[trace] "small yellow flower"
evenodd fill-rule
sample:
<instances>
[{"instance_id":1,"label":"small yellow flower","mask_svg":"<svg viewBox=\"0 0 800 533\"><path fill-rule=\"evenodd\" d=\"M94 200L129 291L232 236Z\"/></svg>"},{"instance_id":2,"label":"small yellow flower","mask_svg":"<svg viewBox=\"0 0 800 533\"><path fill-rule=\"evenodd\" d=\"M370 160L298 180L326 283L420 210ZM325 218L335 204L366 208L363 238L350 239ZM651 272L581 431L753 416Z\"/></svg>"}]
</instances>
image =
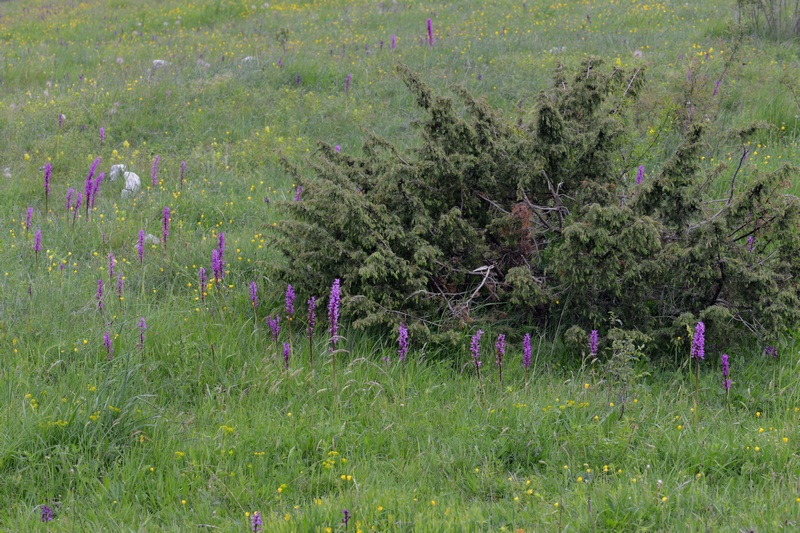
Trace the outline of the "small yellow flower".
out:
<instances>
[{"instance_id":1,"label":"small yellow flower","mask_svg":"<svg viewBox=\"0 0 800 533\"><path fill-rule=\"evenodd\" d=\"M185 500L181 500L181 504L184 505L186 504L186 500L184 499Z\"/></svg>"},{"instance_id":2,"label":"small yellow flower","mask_svg":"<svg viewBox=\"0 0 800 533\"><path fill-rule=\"evenodd\" d=\"M582 483L583 482L583 478L579 476L577 479L578 484L579 483Z\"/></svg>"},{"instance_id":3,"label":"small yellow flower","mask_svg":"<svg viewBox=\"0 0 800 533\"><path fill-rule=\"evenodd\" d=\"M661 502L665 502L669 499L665 496L663 496L661 500L663 501Z\"/></svg>"}]
</instances>

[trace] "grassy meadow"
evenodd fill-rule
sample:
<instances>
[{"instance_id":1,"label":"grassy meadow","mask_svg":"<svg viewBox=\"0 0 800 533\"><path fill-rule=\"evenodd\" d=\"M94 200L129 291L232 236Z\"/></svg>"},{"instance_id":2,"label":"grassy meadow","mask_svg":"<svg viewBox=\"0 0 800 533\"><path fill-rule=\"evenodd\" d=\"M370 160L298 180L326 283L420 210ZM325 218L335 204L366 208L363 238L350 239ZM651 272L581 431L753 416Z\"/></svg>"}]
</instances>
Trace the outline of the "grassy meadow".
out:
<instances>
[{"instance_id":1,"label":"grassy meadow","mask_svg":"<svg viewBox=\"0 0 800 533\"><path fill-rule=\"evenodd\" d=\"M457 83L522 122L533 118L537 94L548 87L557 64L575 67L589 54L613 66L647 66L648 88L634 112L631 152L641 155L649 172L657 168L680 140L674 121L691 98L712 132L703 161L710 174L719 163L736 164L742 152L723 132L762 120L745 164L772 167L796 160L799 105L788 88L800 62L799 42L755 37L736 40L734 0L556 2L509 0L482 2L335 0L283 1L181 0L10 1L0 3L0 461L0 531L626 531L792 531L800 527L800 351L797 337L764 340L777 348L777 357L765 356L763 343L743 348L709 345L699 372L699 405L687 338L619 380L585 365L550 332L534 330L531 372L523 370L521 338L510 334L501 386L494 358L495 330L482 337L482 382L475 375L468 344L479 325L465 329L462 349L440 349L412 341L405 365L398 363L396 331L354 331L342 315L340 351L328 354L327 295L318 295L317 322L310 348L302 272L291 283L299 294L291 322L284 308L285 281L270 279L268 265L281 260L270 246L271 229L282 222L275 204L295 198L295 184L279 163L280 154L299 166L313 159L319 140L357 154L366 130L413 147L420 112L393 68L404 62L439 92ZM141 190L123 198L124 179L110 180L113 164L123 164L141 177ZM74 205L97 158L96 175L106 173L90 207ZM729 352L733 385L728 397L722 390L719 358ZM223 271L214 279L211 256L225 242ZM277 341L265 319L282 315ZM46 194L44 166L52 167ZM797 180L786 191L800 193Z\"/></svg>"}]
</instances>

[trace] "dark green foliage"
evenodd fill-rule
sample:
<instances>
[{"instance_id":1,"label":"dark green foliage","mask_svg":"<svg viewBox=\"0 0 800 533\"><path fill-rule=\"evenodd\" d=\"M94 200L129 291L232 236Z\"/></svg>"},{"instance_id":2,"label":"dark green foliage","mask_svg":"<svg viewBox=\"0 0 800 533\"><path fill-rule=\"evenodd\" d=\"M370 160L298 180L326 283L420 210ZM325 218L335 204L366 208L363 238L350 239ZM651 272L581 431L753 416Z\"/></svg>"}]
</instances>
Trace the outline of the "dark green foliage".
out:
<instances>
[{"instance_id":1,"label":"dark green foliage","mask_svg":"<svg viewBox=\"0 0 800 533\"><path fill-rule=\"evenodd\" d=\"M304 188L302 201L282 204L290 216L279 226L276 244L287 260L280 268L282 276L316 294L324 294L335 277L342 278L345 311L357 327L406 321L429 333L451 332L476 320L602 329L612 315L621 329L638 330L659 341L681 335L686 324L702 318L716 335L745 330L760 335L773 334L798 322L798 205L795 198L781 193L792 170L786 166L769 173L749 169L745 156L736 168L719 167L709 175L699 167L703 127L692 123L679 147L657 172L651 168L643 185L634 184L636 169L623 166L620 147L628 143L626 113L644 86L644 72L600 69L600 60L587 59L573 76L559 69L552 89L539 95L535 117L526 125L517 124L462 89L454 89L465 109L461 114L452 99L436 95L405 67L397 69L427 116L419 125L420 146L403 152L385 140L368 135L360 158L338 153L323 143L313 163L313 179L288 165ZM723 198L712 198L711 191L725 189Z\"/></svg>"}]
</instances>

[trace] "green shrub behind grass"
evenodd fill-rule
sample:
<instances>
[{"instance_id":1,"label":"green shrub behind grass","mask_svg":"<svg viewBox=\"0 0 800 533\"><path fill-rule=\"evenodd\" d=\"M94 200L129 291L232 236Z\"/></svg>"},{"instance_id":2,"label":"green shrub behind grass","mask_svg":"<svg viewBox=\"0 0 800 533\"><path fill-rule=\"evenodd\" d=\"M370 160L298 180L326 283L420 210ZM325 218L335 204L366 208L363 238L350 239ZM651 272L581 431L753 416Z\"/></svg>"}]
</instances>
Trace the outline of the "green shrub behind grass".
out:
<instances>
[{"instance_id":1,"label":"green shrub behind grass","mask_svg":"<svg viewBox=\"0 0 800 533\"><path fill-rule=\"evenodd\" d=\"M620 148L631 141L626 134L626 112L644 88L644 70L605 69L597 59L587 59L572 76L559 69L551 90L540 93L535 117L526 124L515 123L462 89L454 89L466 110L462 115L452 99L436 95L414 74L401 65L399 73L427 116L418 125L420 147L403 152L386 140L368 135L361 157L346 155L323 143L313 164L313 179L290 167L304 188L301 202L284 203L289 218L278 227L277 245L286 257L282 275L322 294L336 276L341 278L347 297L344 302L357 326L416 321L419 329L434 333L461 328L474 320L573 325L596 330L613 314L624 329L636 329L658 340L679 336L686 325L703 318L719 334L735 331L769 336L798 322L798 202L782 192L793 169L787 165L768 173L750 168L746 150L730 169L722 164L707 174L699 169L704 126L690 123L679 146L660 169L645 169L638 184L638 161L622 161ZM714 189L726 191L721 199L710 196Z\"/></svg>"}]
</instances>

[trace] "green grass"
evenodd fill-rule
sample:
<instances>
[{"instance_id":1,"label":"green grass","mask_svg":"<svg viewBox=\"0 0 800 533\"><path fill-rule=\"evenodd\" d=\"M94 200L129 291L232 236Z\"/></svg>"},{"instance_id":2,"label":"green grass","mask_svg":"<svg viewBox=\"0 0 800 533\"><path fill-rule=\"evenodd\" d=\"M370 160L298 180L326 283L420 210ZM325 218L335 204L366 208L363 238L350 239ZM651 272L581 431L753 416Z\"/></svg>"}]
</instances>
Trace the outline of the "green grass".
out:
<instances>
[{"instance_id":1,"label":"green grass","mask_svg":"<svg viewBox=\"0 0 800 533\"><path fill-rule=\"evenodd\" d=\"M729 403L721 391L717 358L732 347L710 347L700 375L699 423L694 422L694 382L685 341L636 370L642 374L627 397L544 332L530 377L522 371L519 339L511 339L502 388L498 384L490 335L484 337L482 385L473 375L466 332L461 350L439 350L414 344L403 375L396 359L394 332L357 332L344 325L344 351L336 355L336 388L321 300L313 373L309 367L304 304L299 303L288 373L262 319L281 310L284 286L269 278L267 265L280 259L270 248L270 228L281 222L274 203L294 196L292 178L279 166L278 153L301 165L320 140L357 154L366 129L410 147L419 112L392 68L404 61L438 91L460 83L515 118L528 121L559 60L572 67L590 53L620 66L647 65L648 89L634 115L631 152L641 152L650 173L676 145L680 130L670 121L683 107L688 69L696 81L696 102L709 114L712 136L704 160L707 168L738 161L740 147L722 141L724 130L762 120L771 125L753 141L748 164L770 166L796 160L799 107L778 80L800 53L797 42L746 40L724 76L717 98L711 93L735 44L728 27L734 2L498 2L484 3L334 1L249 3L232 1L2 2L0 10L0 173L0 256L0 529L9 531L62 530L248 530L247 513L261 512L265 531L343 531L342 509L350 509L350 531L571 530L794 530L800 518L798 346L795 338L767 340L780 346L780 359L764 358L760 346L731 354L734 383ZM105 181L91 217L64 212L67 188L82 192L90 163L101 155L103 172L117 162L140 174L145 190L134 200L122 200L120 182ZM209 285L203 302L197 270L207 268L220 231L226 235L226 273L222 286ZM163 206L173 210L168 246L147 246L141 265L135 247L139 229L160 236ZM122 300L107 272L110 252L125 278ZM41 165L53 163L52 189L46 212ZM250 281L258 282L261 302L254 312L247 295ZM100 313L95 296L98 278L105 280L105 308ZM54 508L54 521L46 526L39 521L41 504ZM427 17L433 19L436 43L424 44ZM154 156L161 155L157 186L149 185ZM22 227L28 205L35 209L31 229ZM42 252L33 254L34 233L41 229ZM113 341L113 359L102 344L106 331ZM186 184L179 186L180 162L187 162ZM143 345L137 324L143 316L148 324ZM152 60L165 59L170 65L153 71ZM289 341L285 317L280 341ZM302 274L293 283L302 294Z\"/></svg>"}]
</instances>

